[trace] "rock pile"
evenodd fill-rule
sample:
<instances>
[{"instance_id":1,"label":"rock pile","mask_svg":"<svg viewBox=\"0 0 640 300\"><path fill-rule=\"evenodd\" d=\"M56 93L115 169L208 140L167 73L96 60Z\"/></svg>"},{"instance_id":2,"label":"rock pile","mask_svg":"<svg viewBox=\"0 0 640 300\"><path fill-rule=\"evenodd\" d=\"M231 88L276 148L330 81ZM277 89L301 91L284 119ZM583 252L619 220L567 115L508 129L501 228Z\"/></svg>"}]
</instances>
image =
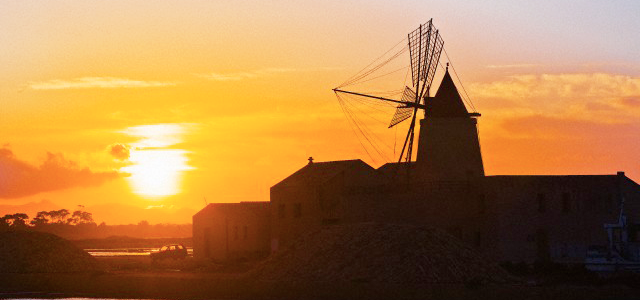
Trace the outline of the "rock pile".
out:
<instances>
[{"instance_id":1,"label":"rock pile","mask_svg":"<svg viewBox=\"0 0 640 300\"><path fill-rule=\"evenodd\" d=\"M255 274L259 280L273 281L344 282L371 282L424 284L435 283L502 283L511 281L510 276L496 264L479 256L477 251L465 245L455 238L440 230L421 226L366 223L362 224L330 226L303 236L294 242L291 247L274 255L257 268Z\"/></svg>"},{"instance_id":2,"label":"rock pile","mask_svg":"<svg viewBox=\"0 0 640 300\"><path fill-rule=\"evenodd\" d=\"M83 272L93 272L101 270L98 263L91 255L75 246L70 242L52 234L40 232L22 231L8 231L4 232L0 232L0 273L60 273Z\"/></svg>"}]
</instances>

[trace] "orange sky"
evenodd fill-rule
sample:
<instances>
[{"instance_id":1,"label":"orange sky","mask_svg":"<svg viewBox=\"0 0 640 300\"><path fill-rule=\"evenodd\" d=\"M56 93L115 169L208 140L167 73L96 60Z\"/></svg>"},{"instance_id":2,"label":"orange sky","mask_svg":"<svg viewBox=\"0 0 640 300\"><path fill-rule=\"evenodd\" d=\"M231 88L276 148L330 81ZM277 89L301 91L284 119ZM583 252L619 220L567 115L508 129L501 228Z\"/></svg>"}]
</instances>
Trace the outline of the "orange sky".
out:
<instances>
[{"instance_id":1,"label":"orange sky","mask_svg":"<svg viewBox=\"0 0 640 300\"><path fill-rule=\"evenodd\" d=\"M482 117L479 124L486 174L611 174L621 170L634 180L640 180L640 56L638 1L569 1L544 4L537 1L429 1L246 1L2 1L0 10L0 205L19 205L44 199L71 210L81 203L107 223L137 222L137 216L97 212L122 205L161 210L200 209L207 202L268 201L269 187L304 165L310 155L319 161L360 158L376 167L385 161L379 157L369 158L358 141L331 90L406 36L415 27L433 17L445 40L445 47L469 95ZM394 130L373 121L368 126L390 146L398 138ZM190 222L187 212L166 221ZM385 148L385 157L393 158L393 149ZM379 118L390 120L393 111Z\"/></svg>"}]
</instances>

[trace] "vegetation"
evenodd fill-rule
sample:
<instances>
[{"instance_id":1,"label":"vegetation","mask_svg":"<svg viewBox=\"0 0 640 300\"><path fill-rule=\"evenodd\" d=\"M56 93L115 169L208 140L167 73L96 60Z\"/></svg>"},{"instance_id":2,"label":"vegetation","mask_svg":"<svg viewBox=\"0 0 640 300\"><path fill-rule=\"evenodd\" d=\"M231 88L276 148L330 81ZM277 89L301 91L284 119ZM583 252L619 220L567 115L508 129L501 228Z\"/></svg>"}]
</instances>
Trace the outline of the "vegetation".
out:
<instances>
[{"instance_id":1,"label":"vegetation","mask_svg":"<svg viewBox=\"0 0 640 300\"><path fill-rule=\"evenodd\" d=\"M39 211L32 220L24 213L8 214L0 218L0 231L6 231L23 230L47 232L52 233L67 239L93 239L104 238L114 236L124 236L140 238L162 238L173 237L186 238L191 236L192 232L192 228L191 224L150 224L146 221L142 221L137 224L119 225L108 225L104 222L96 224L93 219L92 213L83 210L83 206L79 206L78 209L72 212L67 209L54 210L50 211Z\"/></svg>"}]
</instances>

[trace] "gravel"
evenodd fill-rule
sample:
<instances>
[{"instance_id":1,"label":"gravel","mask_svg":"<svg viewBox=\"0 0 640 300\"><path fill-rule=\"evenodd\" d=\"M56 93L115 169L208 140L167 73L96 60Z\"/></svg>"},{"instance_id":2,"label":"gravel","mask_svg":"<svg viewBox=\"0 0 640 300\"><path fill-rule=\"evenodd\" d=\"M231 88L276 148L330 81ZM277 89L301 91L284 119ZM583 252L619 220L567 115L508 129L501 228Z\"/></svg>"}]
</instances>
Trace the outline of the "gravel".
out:
<instances>
[{"instance_id":1,"label":"gravel","mask_svg":"<svg viewBox=\"0 0 640 300\"><path fill-rule=\"evenodd\" d=\"M329 226L301 237L294 242L291 247L273 255L256 269L254 273L259 280L293 282L365 282L427 284L434 283L463 283L467 284L494 283L505 283L514 280L495 263L478 255L476 250L467 246L452 236L441 230L423 226L365 223L361 224Z\"/></svg>"},{"instance_id":2,"label":"gravel","mask_svg":"<svg viewBox=\"0 0 640 300\"><path fill-rule=\"evenodd\" d=\"M75 246L70 242L52 234L40 232L22 231L7 231L5 232L0 232L0 273L64 273L93 272L100 271L99 263L91 255Z\"/></svg>"}]
</instances>

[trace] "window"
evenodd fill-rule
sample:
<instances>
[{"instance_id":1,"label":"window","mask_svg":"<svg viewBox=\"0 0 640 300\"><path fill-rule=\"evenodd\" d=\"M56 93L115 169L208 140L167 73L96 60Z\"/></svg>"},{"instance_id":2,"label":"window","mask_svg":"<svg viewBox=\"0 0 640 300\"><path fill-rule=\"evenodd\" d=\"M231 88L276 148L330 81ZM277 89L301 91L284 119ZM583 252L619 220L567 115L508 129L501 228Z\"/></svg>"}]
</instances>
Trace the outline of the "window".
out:
<instances>
[{"instance_id":1,"label":"window","mask_svg":"<svg viewBox=\"0 0 640 300\"><path fill-rule=\"evenodd\" d=\"M480 214L484 214L486 209L485 196L484 194L480 194L478 197L478 210Z\"/></svg>"},{"instance_id":2,"label":"window","mask_svg":"<svg viewBox=\"0 0 640 300\"><path fill-rule=\"evenodd\" d=\"M238 226L235 226L234 229L234 240L238 240Z\"/></svg>"},{"instance_id":3,"label":"window","mask_svg":"<svg viewBox=\"0 0 640 300\"><path fill-rule=\"evenodd\" d=\"M604 199L604 203L605 209L607 213L611 213L613 210L613 195L610 194L609 196Z\"/></svg>"},{"instance_id":4,"label":"window","mask_svg":"<svg viewBox=\"0 0 640 300\"><path fill-rule=\"evenodd\" d=\"M248 227L245 225L243 228L243 238L246 239L248 238Z\"/></svg>"},{"instance_id":5,"label":"window","mask_svg":"<svg viewBox=\"0 0 640 300\"><path fill-rule=\"evenodd\" d=\"M461 239L463 238L462 234L462 230L458 227L450 227L448 231L449 231L450 234L459 239Z\"/></svg>"},{"instance_id":6,"label":"window","mask_svg":"<svg viewBox=\"0 0 640 300\"><path fill-rule=\"evenodd\" d=\"M482 243L482 236L481 232L476 232L475 235L475 243L476 247L480 247Z\"/></svg>"},{"instance_id":7,"label":"window","mask_svg":"<svg viewBox=\"0 0 640 300\"><path fill-rule=\"evenodd\" d=\"M322 222L323 225L332 225L339 224L339 219L335 218L326 218L328 219L323 219Z\"/></svg>"},{"instance_id":8,"label":"window","mask_svg":"<svg viewBox=\"0 0 640 300\"><path fill-rule=\"evenodd\" d=\"M586 206L586 200L584 199L577 199L574 201L575 205L575 211L578 212L584 211Z\"/></svg>"},{"instance_id":9,"label":"window","mask_svg":"<svg viewBox=\"0 0 640 300\"><path fill-rule=\"evenodd\" d=\"M571 208L570 198L570 194L568 193L563 193L562 196L562 213L564 213L565 214L570 212Z\"/></svg>"},{"instance_id":10,"label":"window","mask_svg":"<svg viewBox=\"0 0 640 300\"><path fill-rule=\"evenodd\" d=\"M297 218L301 217L301 212L302 214L301 207L301 203L295 203L294 206L294 217Z\"/></svg>"},{"instance_id":11,"label":"window","mask_svg":"<svg viewBox=\"0 0 640 300\"><path fill-rule=\"evenodd\" d=\"M539 193L538 195L537 193L537 198L538 212L543 213L546 211L546 198L545 194Z\"/></svg>"},{"instance_id":12,"label":"window","mask_svg":"<svg viewBox=\"0 0 640 300\"><path fill-rule=\"evenodd\" d=\"M278 207L278 214L279 218L283 219L284 217L285 219L285 204L280 204Z\"/></svg>"},{"instance_id":13,"label":"window","mask_svg":"<svg viewBox=\"0 0 640 300\"><path fill-rule=\"evenodd\" d=\"M563 258L565 258L569 256L568 251L569 253L569 251L568 247L566 243L562 243L560 247L560 256Z\"/></svg>"},{"instance_id":14,"label":"window","mask_svg":"<svg viewBox=\"0 0 640 300\"><path fill-rule=\"evenodd\" d=\"M533 234L528 234L526 237L526 241L529 242L534 242L535 240L535 235Z\"/></svg>"}]
</instances>

